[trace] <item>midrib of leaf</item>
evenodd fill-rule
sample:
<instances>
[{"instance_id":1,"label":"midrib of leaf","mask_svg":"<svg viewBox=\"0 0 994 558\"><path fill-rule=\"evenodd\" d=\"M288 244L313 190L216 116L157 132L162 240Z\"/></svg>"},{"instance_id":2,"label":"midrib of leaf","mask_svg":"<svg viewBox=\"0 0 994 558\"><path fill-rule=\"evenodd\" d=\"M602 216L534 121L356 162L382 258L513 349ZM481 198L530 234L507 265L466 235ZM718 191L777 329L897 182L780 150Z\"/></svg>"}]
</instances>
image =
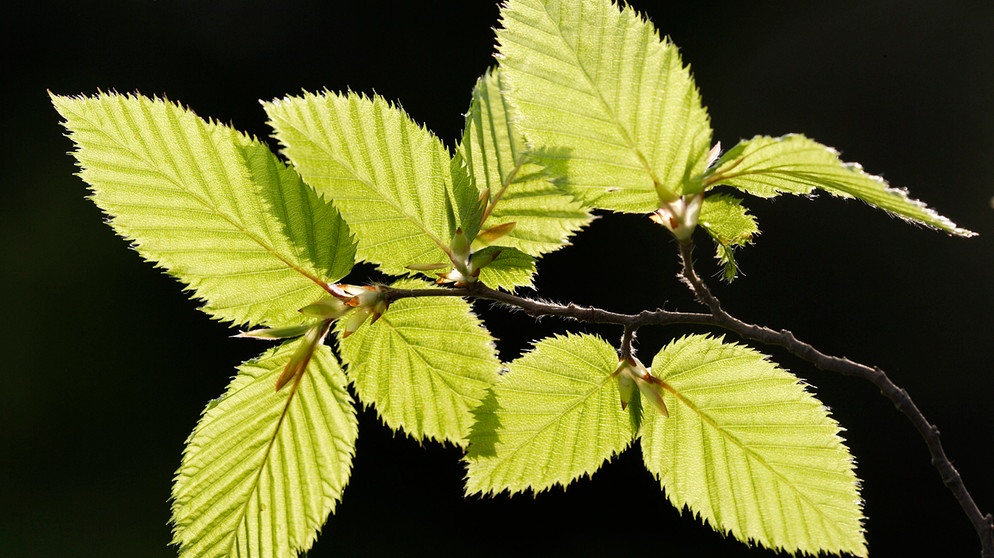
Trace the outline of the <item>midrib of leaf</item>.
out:
<instances>
[{"instance_id":1,"label":"midrib of leaf","mask_svg":"<svg viewBox=\"0 0 994 558\"><path fill-rule=\"evenodd\" d=\"M510 185L514 180L516 176L527 160L527 156L521 156L514 162L514 166L506 177L502 178L501 186L499 190L485 210L481 219L481 229L497 205L502 199L504 194Z\"/></svg>"},{"instance_id":2,"label":"midrib of leaf","mask_svg":"<svg viewBox=\"0 0 994 558\"><path fill-rule=\"evenodd\" d=\"M591 89L595 92L595 96L603 109L610 117L610 122L620 133L628 149L635 154L639 162L651 179L657 190L660 183L644 155L612 109L610 105L603 95L587 68L582 64L574 48L566 48L575 64L581 71ZM564 44L571 47L570 43L563 34L559 25L554 25L557 34ZM543 2L543 9L549 20L555 22L554 18ZM637 95L638 101L641 102L641 95ZM534 77L543 78L533 74ZM602 33L604 29L600 28Z\"/></svg>"},{"instance_id":3,"label":"midrib of leaf","mask_svg":"<svg viewBox=\"0 0 994 558\"><path fill-rule=\"evenodd\" d=\"M136 151L105 132L102 126L88 119L80 113L75 113L78 118L90 124L93 130L108 140L112 144L140 160L155 174L163 177L185 194L210 210L213 215L219 216L237 230L289 267L323 288L327 288L325 282L284 257L270 244L261 239L243 226L241 216L237 214L237 204L233 204L232 212L236 213L235 218L219 208L213 199L206 199L186 188L178 178L162 170L144 154ZM190 142L181 142L185 159L186 167L197 174L201 183L209 183L203 175L193 153L189 150ZM172 111L165 111L175 131L185 137L183 129L175 120L176 116ZM134 118L130 110L120 111L129 124L137 128L143 127ZM227 169L217 160L215 151L208 154L217 166L225 170L225 177L229 176ZM165 143L165 138L160 135L158 128L153 126L150 131L156 135L160 143ZM179 168L170 150L165 150L173 168ZM268 221L263 220L268 238L272 236ZM120 134L118 120L111 119L111 123ZM139 134L135 139L150 152Z\"/></svg>"},{"instance_id":4,"label":"midrib of leaf","mask_svg":"<svg viewBox=\"0 0 994 558\"><path fill-rule=\"evenodd\" d=\"M711 175L706 180L706 184L717 184L722 181L750 174L756 174L755 170L746 169L739 172L722 172ZM795 164L784 164L774 166L764 167L764 175L767 169L783 173L792 176L807 176L803 173L792 172L779 169L788 169L797 165ZM771 143L766 145L761 146L749 155L755 155L765 150L769 150L779 146L775 143ZM824 151L824 147L818 146L813 146L798 152L812 152L820 154ZM746 158L737 158L727 170L732 170L744 163Z\"/></svg>"},{"instance_id":5,"label":"midrib of leaf","mask_svg":"<svg viewBox=\"0 0 994 558\"><path fill-rule=\"evenodd\" d=\"M444 250L448 245L440 240L417 218L395 202L393 196L386 195L377 188L375 181L369 177L360 175L351 161L337 156L319 142L312 142L313 146L344 169L349 169L352 178L363 184L367 191L375 193L378 197L372 198L350 198L387 204L408 221L412 223L437 245ZM283 125L291 128L304 137L310 137L306 130L302 129L289 120L284 120ZM315 125L320 129L320 133L327 137L332 137L325 128L324 123L321 119L315 119ZM367 150L374 153L378 151L377 146L369 144L369 134L363 134ZM393 175L393 157L386 157L383 162ZM301 122L306 121L301 112L301 108L290 102L291 107L297 111ZM401 131L404 142L410 144L409 137L405 127L401 126ZM383 127L382 116L377 112L377 125ZM389 243L393 240L370 244L372 246ZM451 205L451 198L446 194L446 203ZM420 201L415 197L412 201L416 204ZM395 220L386 216L383 220ZM366 219L368 223L376 219Z\"/></svg>"},{"instance_id":6,"label":"midrib of leaf","mask_svg":"<svg viewBox=\"0 0 994 558\"><path fill-rule=\"evenodd\" d=\"M779 479L781 484L789 487L791 491L796 497L815 509L822 505L813 501L802 491L797 490L793 482L788 481L777 469L738 438L720 426L679 391L674 388L667 382L661 380L664 389L670 392L682 403L691 410L705 423L712 427L726 443L722 444L727 459L727 443L732 443L751 459L745 460L746 466L751 468L752 461L758 463ZM747 362L754 359L743 356L734 356L712 360L707 363L686 369L680 375L692 372L702 367L725 363L733 364L737 361ZM760 379L725 385L736 385L767 381L764 379ZM838 526L832 523L831 530L844 535ZM824 514L818 514L818 520L825 527ZM764 529L768 529L769 523L762 522ZM759 494L759 488L754 485L754 493ZM766 532L767 537L772 539L772 533ZM777 510L783 511L783 506L777 506ZM712 493L712 500L719 500ZM784 524L788 523L787 518L783 518ZM755 479L754 475L749 475L749 479ZM762 514L762 507L757 510ZM782 498L777 494L778 499Z\"/></svg>"},{"instance_id":7,"label":"midrib of leaf","mask_svg":"<svg viewBox=\"0 0 994 558\"><path fill-rule=\"evenodd\" d=\"M290 390L278 420L268 441L261 461L262 465L256 473L250 491L238 514L238 520L236 524L236 531L232 533L227 552L227 556L232 556L237 545L238 541L237 529L241 528L246 518L253 496L257 494L260 479L269 466L269 458L278 438L281 426L288 414L290 406L293 401L304 375L308 373L310 367L306 367L303 371L297 375L291 386L287 386Z\"/></svg>"}]
</instances>

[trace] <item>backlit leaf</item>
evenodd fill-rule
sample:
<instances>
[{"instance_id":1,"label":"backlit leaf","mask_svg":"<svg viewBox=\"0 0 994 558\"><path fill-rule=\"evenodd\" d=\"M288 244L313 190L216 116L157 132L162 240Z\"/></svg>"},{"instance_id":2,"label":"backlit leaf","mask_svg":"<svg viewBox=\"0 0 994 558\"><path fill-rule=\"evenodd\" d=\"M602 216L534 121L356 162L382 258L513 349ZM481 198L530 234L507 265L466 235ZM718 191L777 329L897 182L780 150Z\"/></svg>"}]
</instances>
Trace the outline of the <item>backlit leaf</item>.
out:
<instances>
[{"instance_id":1,"label":"backlit leaf","mask_svg":"<svg viewBox=\"0 0 994 558\"><path fill-rule=\"evenodd\" d=\"M303 374L284 389L275 391L276 380L301 340L289 341L242 365L223 396L209 404L187 444L173 490L174 544L178 544L180 557L291 557L310 548L349 480L357 433L354 403L345 388L346 379L329 347L320 345Z\"/></svg>"},{"instance_id":2,"label":"backlit leaf","mask_svg":"<svg viewBox=\"0 0 994 558\"><path fill-rule=\"evenodd\" d=\"M343 95L326 92L318 94L307 93L299 97L289 96L264 105L276 136L285 147L284 152L307 182L336 205L358 238L358 255L362 260L377 264L387 274L406 275L409 267L449 261L442 248L450 245L457 227L472 210L478 195L467 181L453 181L450 154L436 136L416 123L399 108L376 96L370 98L352 93Z\"/></svg>"},{"instance_id":3,"label":"backlit leaf","mask_svg":"<svg viewBox=\"0 0 994 558\"><path fill-rule=\"evenodd\" d=\"M660 351L653 360L652 373L666 384L669 418L646 412L640 433L646 467L657 476L670 501L679 509L686 507L718 530L729 532L739 540L793 553L845 552L860 556L866 556L861 505L852 457L839 436L840 428L822 404L809 393L797 378L768 361L765 356L747 347L704 336L691 336L679 339Z\"/></svg>"},{"instance_id":4,"label":"backlit leaf","mask_svg":"<svg viewBox=\"0 0 994 558\"><path fill-rule=\"evenodd\" d=\"M708 117L690 74L672 43L661 39L655 27L629 7L621 8L606 0L509 0L501 12L502 28L497 30L500 69L507 78L507 96L520 117L521 132L541 151L549 147L548 158L568 157L566 188L592 207L629 212L650 212L679 195L701 191L697 178L705 169L711 133Z\"/></svg>"},{"instance_id":5,"label":"backlit leaf","mask_svg":"<svg viewBox=\"0 0 994 558\"><path fill-rule=\"evenodd\" d=\"M759 136L741 142L722 157L708 173L704 183L708 186L727 185L759 197L772 197L781 193L807 194L819 189L836 196L847 198L854 197L906 220L922 224L961 236L974 236L973 232L957 227L953 222L932 210L919 201L909 198L904 190L892 188L880 177L868 174L858 164L842 162L835 150L800 135L793 134L780 137Z\"/></svg>"},{"instance_id":6,"label":"backlit leaf","mask_svg":"<svg viewBox=\"0 0 994 558\"><path fill-rule=\"evenodd\" d=\"M189 285L195 296L205 301L204 311L217 318L237 323L278 324L298 320L297 310L325 294L323 284L341 279L353 267L354 247L347 228L335 209L316 195L293 171L280 164L266 146L225 126L204 121L190 111L170 102L138 96L103 94L93 97L51 97L78 149L74 153L82 169L79 175L91 186L93 201L111 217L110 223L119 234L133 242L137 252Z\"/></svg>"},{"instance_id":7,"label":"backlit leaf","mask_svg":"<svg viewBox=\"0 0 994 558\"><path fill-rule=\"evenodd\" d=\"M488 190L490 206L483 229L514 223L513 229L492 244L516 248L529 255L538 256L558 249L567 244L569 237L592 220L590 213L575 199L555 185L554 181L560 179L554 172L533 162L529 157L525 140L518 127L517 119L502 92L500 73L492 69L477 81L462 140L457 149L457 155L464 160L475 185L481 191Z\"/></svg>"},{"instance_id":8,"label":"backlit leaf","mask_svg":"<svg viewBox=\"0 0 994 558\"><path fill-rule=\"evenodd\" d=\"M618 382L611 376L618 365L618 355L609 343L590 334L549 337L535 344L534 349L508 365L509 372L501 375L491 397L478 410L467 456L466 493L494 494L506 491L512 494L529 490L537 493L557 485L565 486L584 475L591 475L606 461L625 449L634 437L633 424L628 412L622 409Z\"/></svg>"},{"instance_id":9,"label":"backlit leaf","mask_svg":"<svg viewBox=\"0 0 994 558\"><path fill-rule=\"evenodd\" d=\"M366 323L349 336L340 340L341 354L347 365L346 372L360 400L367 405L372 405L390 428L403 430L418 441L426 438L464 445L473 421L471 412L478 406L495 380L499 365L493 340L465 300L455 297L422 297L397 300L375 323ZM426 288L428 284L414 280L403 280L391 286L398 288Z\"/></svg>"},{"instance_id":10,"label":"backlit leaf","mask_svg":"<svg viewBox=\"0 0 994 558\"><path fill-rule=\"evenodd\" d=\"M699 225L704 228L716 243L716 256L719 262L724 268L723 276L726 281L732 281L738 273L738 267L734 255L735 248L752 243L754 237L759 234L758 226L754 217L748 212L739 199L726 194L711 194L704 198L699 218Z\"/></svg>"}]
</instances>

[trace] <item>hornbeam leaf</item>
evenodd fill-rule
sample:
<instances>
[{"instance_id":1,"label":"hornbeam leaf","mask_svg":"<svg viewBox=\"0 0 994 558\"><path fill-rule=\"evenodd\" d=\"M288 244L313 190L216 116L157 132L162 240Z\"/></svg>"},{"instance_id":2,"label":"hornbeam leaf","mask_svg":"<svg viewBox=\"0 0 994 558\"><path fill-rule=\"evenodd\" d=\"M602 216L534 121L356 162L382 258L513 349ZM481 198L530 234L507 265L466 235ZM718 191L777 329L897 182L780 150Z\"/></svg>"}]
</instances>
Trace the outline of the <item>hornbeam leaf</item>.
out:
<instances>
[{"instance_id":1,"label":"hornbeam leaf","mask_svg":"<svg viewBox=\"0 0 994 558\"><path fill-rule=\"evenodd\" d=\"M724 267L723 278L731 283L738 273L738 267L734 255L735 248L751 243L759 231L755 218L748 212L739 199L726 194L711 194L704 198L699 217L699 223L708 233L716 243L716 256L719 262Z\"/></svg>"},{"instance_id":2,"label":"hornbeam leaf","mask_svg":"<svg viewBox=\"0 0 994 558\"><path fill-rule=\"evenodd\" d=\"M408 267L449 261L443 248L450 245L457 227L473 209L477 194L468 182L453 180L449 152L434 135L411 120L407 114L378 96L371 98L351 93L344 95L326 92L280 99L263 105L285 153L306 181L334 203L358 238L358 257L376 264L387 274L402 275L409 273Z\"/></svg>"},{"instance_id":3,"label":"hornbeam leaf","mask_svg":"<svg viewBox=\"0 0 994 558\"><path fill-rule=\"evenodd\" d=\"M466 493L496 494L506 490L512 494L530 489L537 493L557 485L565 486L584 475L592 475L605 461L627 448L635 434L629 413L622 409L618 382L611 376L618 365L618 355L609 343L593 335L569 335L547 338L535 344L534 349L508 365L509 372L501 375L491 397L476 412L477 420L469 441Z\"/></svg>"},{"instance_id":4,"label":"hornbeam leaf","mask_svg":"<svg viewBox=\"0 0 994 558\"><path fill-rule=\"evenodd\" d=\"M138 252L190 286L196 297L205 301L204 311L217 318L237 323L278 325L299 320L297 310L325 294L324 285L341 279L352 267L355 249L346 226L334 207L320 199L294 172L281 164L266 146L225 126L204 121L186 109L167 101L137 96L101 93L95 97L51 97L78 149L74 153L82 169L79 174L91 187L93 201L107 214L116 233L132 241Z\"/></svg>"},{"instance_id":5,"label":"hornbeam leaf","mask_svg":"<svg viewBox=\"0 0 994 558\"><path fill-rule=\"evenodd\" d=\"M568 245L568 238L592 220L590 213L576 199L553 184L559 178L554 173L529 159L525 139L518 128L516 117L501 91L501 77L498 71L490 70L476 84L462 139L456 151L458 157L465 161L469 173L480 192L487 191L489 207L485 214L484 229L513 226L509 232L495 240L492 244L512 247L536 257Z\"/></svg>"},{"instance_id":6,"label":"hornbeam leaf","mask_svg":"<svg viewBox=\"0 0 994 558\"><path fill-rule=\"evenodd\" d=\"M493 340L465 300L455 297L422 297L400 299L390 304L389 309L374 323L366 323L349 336L342 339L344 324L338 324L341 354L347 365L346 372L361 402L374 407L389 427L402 430L417 440L428 438L464 446L473 421L471 412L480 404L495 381L500 366ZM415 280L402 280L391 286L409 289L426 288L428 284Z\"/></svg>"},{"instance_id":7,"label":"hornbeam leaf","mask_svg":"<svg viewBox=\"0 0 994 558\"><path fill-rule=\"evenodd\" d=\"M720 531L730 533L741 541L793 553L847 553L866 557L862 510L852 457L839 436L840 428L822 404L809 393L797 378L768 361L765 356L746 347L705 336L689 336L673 342L654 357L652 373L666 384L669 419L647 412L640 432L645 465L656 476L675 507L686 507Z\"/></svg>"},{"instance_id":8,"label":"hornbeam leaf","mask_svg":"<svg viewBox=\"0 0 994 558\"><path fill-rule=\"evenodd\" d=\"M329 514L333 511L349 479L357 434L357 420L353 402L346 389L346 379L329 347L320 344L304 373L282 391L274 391L274 384L299 343L303 340L289 341L242 365L223 396L208 406L188 442L173 488L174 544L178 544L180 557L291 557L310 548Z\"/></svg>"},{"instance_id":9,"label":"hornbeam leaf","mask_svg":"<svg viewBox=\"0 0 994 558\"><path fill-rule=\"evenodd\" d=\"M499 252L495 260L480 271L479 280L486 285L493 288L499 288L512 291L517 287L533 287L532 279L536 271L534 258L514 248L502 247L490 247L483 250L498 250Z\"/></svg>"},{"instance_id":10,"label":"hornbeam leaf","mask_svg":"<svg viewBox=\"0 0 994 558\"><path fill-rule=\"evenodd\" d=\"M838 151L800 135L792 134L780 137L759 136L741 142L719 159L715 166L709 170L704 180L706 186L727 185L760 197L773 197L781 193L806 194L818 189L843 198L856 198L906 220L942 230L958 236L975 236L974 232L957 227L953 222L929 208L919 201L909 198L904 190L892 188L880 177L868 174L858 164L841 162Z\"/></svg>"},{"instance_id":11,"label":"hornbeam leaf","mask_svg":"<svg viewBox=\"0 0 994 558\"><path fill-rule=\"evenodd\" d=\"M590 206L617 211L650 212L683 194L700 192L699 176L706 169L711 133L708 117L690 74L672 42L661 40L655 27L629 7L620 9L608 0L509 0L501 12L502 28L497 30L501 71L507 77L509 102L521 116L520 126L526 138L538 148L566 148L560 155L567 158L567 188Z\"/></svg>"}]
</instances>

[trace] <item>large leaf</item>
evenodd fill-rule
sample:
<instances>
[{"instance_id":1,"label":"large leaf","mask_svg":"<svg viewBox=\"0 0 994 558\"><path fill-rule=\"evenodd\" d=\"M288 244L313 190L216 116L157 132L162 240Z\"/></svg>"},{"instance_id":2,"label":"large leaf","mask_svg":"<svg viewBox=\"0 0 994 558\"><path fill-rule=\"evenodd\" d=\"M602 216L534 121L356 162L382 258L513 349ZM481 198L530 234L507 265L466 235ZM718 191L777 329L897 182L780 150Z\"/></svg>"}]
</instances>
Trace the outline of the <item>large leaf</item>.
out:
<instances>
[{"instance_id":1,"label":"large leaf","mask_svg":"<svg viewBox=\"0 0 994 558\"><path fill-rule=\"evenodd\" d=\"M652 372L666 384L669 419L647 412L640 434L646 467L657 476L674 506L686 507L721 531L729 532L740 540L784 551L817 554L823 551L866 556L861 505L853 459L839 436L840 427L797 378L768 361L765 356L746 347L703 336L689 336L676 341L655 355Z\"/></svg>"},{"instance_id":2,"label":"large leaf","mask_svg":"<svg viewBox=\"0 0 994 558\"><path fill-rule=\"evenodd\" d=\"M407 274L407 265L423 265L449 261L442 247L450 246L457 227L472 210L478 195L468 182L452 181L449 152L434 135L411 120L407 114L378 96L371 98L351 93L343 95L326 92L282 99L263 104L276 135L285 147L285 153L307 182L333 201L357 236L359 258L376 264L387 274Z\"/></svg>"},{"instance_id":3,"label":"large leaf","mask_svg":"<svg viewBox=\"0 0 994 558\"><path fill-rule=\"evenodd\" d=\"M492 70L487 72L476 84L462 140L456 154L464 161L476 187L489 193L489 202L482 228L487 229L511 223L515 226L510 232L496 240L494 244L516 248L529 255L538 256L558 249L567 244L569 237L592 220L592 216L578 201L555 185L553 181L559 178L554 173L530 160L527 151L525 140L519 129L513 111L502 94L500 73Z\"/></svg>"},{"instance_id":4,"label":"large leaf","mask_svg":"<svg viewBox=\"0 0 994 558\"><path fill-rule=\"evenodd\" d=\"M173 493L174 543L179 545L181 557L288 557L310 548L349 479L358 429L354 405L345 387L346 379L330 349L322 344L296 382L277 392L274 383L302 339L285 343L242 365L224 395L210 404L187 443L181 467L177 473Z\"/></svg>"},{"instance_id":5,"label":"large leaf","mask_svg":"<svg viewBox=\"0 0 994 558\"><path fill-rule=\"evenodd\" d=\"M628 212L650 212L679 195L701 189L695 179L705 170L711 133L708 117L688 69L682 65L675 45L660 39L657 29L629 7L621 9L608 0L509 0L501 12L503 28L497 30L501 70L508 76L510 104L520 113L522 133L540 150L549 148L549 158L568 156L567 187L590 206Z\"/></svg>"},{"instance_id":6,"label":"large leaf","mask_svg":"<svg viewBox=\"0 0 994 558\"><path fill-rule=\"evenodd\" d=\"M919 201L909 198L904 190L892 188L881 178L867 173L857 164L842 162L836 150L800 135L792 134L780 137L759 136L741 142L722 157L708 173L704 183L708 186L727 185L760 197L772 197L781 193L806 194L819 189L844 198L856 198L904 219L939 229L960 236L974 236L973 232L957 227L953 222L932 210Z\"/></svg>"},{"instance_id":7,"label":"large leaf","mask_svg":"<svg viewBox=\"0 0 994 558\"><path fill-rule=\"evenodd\" d=\"M509 372L502 375L493 390L494 395L478 410L468 454L467 493L495 494L506 490L511 494L528 490L539 492L558 484L564 486L584 475L591 475L607 460L624 450L632 442L634 431L629 414L621 408L619 387L612 375L618 364L618 355L609 343L592 335L570 335L547 338L535 344L534 349L508 365Z\"/></svg>"},{"instance_id":8,"label":"large leaf","mask_svg":"<svg viewBox=\"0 0 994 558\"><path fill-rule=\"evenodd\" d=\"M335 209L316 195L293 171L280 164L266 146L222 125L207 122L174 103L137 96L102 94L92 98L51 96L78 148L74 153L82 169L79 175L91 186L93 201L111 217L110 223L119 234L132 241L139 253L188 284L212 316L237 323L279 323L297 320L297 310L325 294L323 284L339 280L351 269L355 250L347 228Z\"/></svg>"},{"instance_id":9,"label":"large leaf","mask_svg":"<svg viewBox=\"0 0 994 558\"><path fill-rule=\"evenodd\" d=\"M465 445L473 420L471 412L479 405L494 382L500 366L493 340L465 300L454 297L422 297L397 300L376 322L363 325L351 335L341 339L341 355L348 366L346 371L362 403L374 406L387 425L395 429L401 428L417 440L428 438ZM393 284L397 288L426 288L424 281L404 280Z\"/></svg>"}]
</instances>

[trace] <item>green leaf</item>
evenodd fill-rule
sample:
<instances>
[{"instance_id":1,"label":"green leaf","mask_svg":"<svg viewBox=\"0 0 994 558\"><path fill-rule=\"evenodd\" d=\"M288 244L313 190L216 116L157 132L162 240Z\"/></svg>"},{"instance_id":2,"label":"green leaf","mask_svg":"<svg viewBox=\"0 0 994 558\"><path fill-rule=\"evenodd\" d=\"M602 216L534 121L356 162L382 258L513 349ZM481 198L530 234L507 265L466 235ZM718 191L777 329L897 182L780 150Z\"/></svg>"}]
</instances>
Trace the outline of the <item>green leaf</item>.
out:
<instances>
[{"instance_id":1,"label":"green leaf","mask_svg":"<svg viewBox=\"0 0 994 558\"><path fill-rule=\"evenodd\" d=\"M760 233L755 219L741 203L741 199L725 194L712 194L704 198L699 219L699 225L703 227L716 243L716 256L719 262L724 268L723 278L730 283L736 276L738 272L738 267L734 257L734 249L751 243L754 237Z\"/></svg>"},{"instance_id":2,"label":"green leaf","mask_svg":"<svg viewBox=\"0 0 994 558\"><path fill-rule=\"evenodd\" d=\"M51 97L78 149L74 153L82 169L80 175L91 187L93 200L109 217L117 233L133 242L138 252L190 286L196 297L205 301L204 311L215 317L236 323L277 324L298 321L297 310L325 294L324 284L338 280L350 271L354 258L354 247L347 228L334 208L322 200L262 144L220 124L206 122L188 110L169 102L145 97L102 93L95 97Z\"/></svg>"},{"instance_id":3,"label":"green leaf","mask_svg":"<svg viewBox=\"0 0 994 558\"><path fill-rule=\"evenodd\" d=\"M837 151L800 135L793 134L780 137L759 136L741 142L721 158L705 177L705 186L728 185L760 197L773 197L781 193L806 194L818 189L843 198L854 197L906 220L942 230L955 235L968 237L976 234L960 228L919 201L909 198L904 190L892 188L880 177L868 174L858 164L842 162Z\"/></svg>"},{"instance_id":4,"label":"green leaf","mask_svg":"<svg viewBox=\"0 0 994 558\"><path fill-rule=\"evenodd\" d=\"M371 98L351 93L344 95L326 92L286 98L263 104L277 137L285 147L284 152L307 182L333 201L357 237L359 258L378 265L384 273L399 275L409 274L408 265L423 265L449 261L443 247L449 246L459 223L472 211L477 194L467 181L453 181L450 155L442 143L431 133L411 120L407 114L378 96Z\"/></svg>"},{"instance_id":5,"label":"green leaf","mask_svg":"<svg viewBox=\"0 0 994 558\"><path fill-rule=\"evenodd\" d=\"M517 117L502 94L501 75L492 69L479 79L475 87L462 141L457 148L457 157L465 161L472 180L480 192L489 191L488 205L481 228L487 228L514 223L514 229L493 244L515 248L536 257L568 245L568 238L592 220L590 213L572 196L559 189L553 182L558 178L554 173L529 159L525 140L516 123Z\"/></svg>"},{"instance_id":6,"label":"green leaf","mask_svg":"<svg viewBox=\"0 0 994 558\"><path fill-rule=\"evenodd\" d=\"M225 394L208 406L187 444L173 490L174 544L180 545L180 557L234 556L288 557L309 549L340 497L349 478L357 433L357 422L354 404L345 387L346 379L329 347L320 344L303 375L281 391L275 391L275 382L301 340L289 341L240 366Z\"/></svg>"},{"instance_id":7,"label":"green leaf","mask_svg":"<svg viewBox=\"0 0 994 558\"><path fill-rule=\"evenodd\" d=\"M641 432L643 454L647 468L658 477L671 502L678 508L686 507L722 532L729 532L741 541L790 552L866 554L861 505L852 457L839 436L840 428L822 404L809 393L797 378L768 361L765 356L746 347L705 336L688 336L676 341L656 354L651 371L666 384L669 419L647 412Z\"/></svg>"},{"instance_id":8,"label":"green leaf","mask_svg":"<svg viewBox=\"0 0 994 558\"><path fill-rule=\"evenodd\" d=\"M674 44L660 39L657 30L631 8L620 9L608 0L509 0L501 12L502 29L497 29L501 71L507 76L509 101L521 116L521 128L525 136L539 148L565 148L566 152L549 152L549 157L568 156L567 188L591 207L630 212L649 212L685 193L700 192L698 177L705 170L711 135L709 120L688 68L684 67Z\"/></svg>"},{"instance_id":9,"label":"green leaf","mask_svg":"<svg viewBox=\"0 0 994 558\"><path fill-rule=\"evenodd\" d=\"M480 271L479 280L486 285L492 288L499 288L512 291L521 286L533 288L532 279L536 271L535 258L513 248L501 247L489 247L482 250L495 250L499 252L495 260Z\"/></svg>"},{"instance_id":10,"label":"green leaf","mask_svg":"<svg viewBox=\"0 0 994 558\"><path fill-rule=\"evenodd\" d=\"M403 430L417 440L428 438L464 446L473 421L471 411L479 405L494 382L500 365L493 340L465 300L455 297L422 297L396 300L376 322L363 325L351 335L340 339L341 356L348 365L346 371L360 400L367 405L373 405L389 427ZM426 288L428 284L415 280L402 280L391 286L403 289ZM340 335L345 324L339 324L337 330Z\"/></svg>"},{"instance_id":11,"label":"green leaf","mask_svg":"<svg viewBox=\"0 0 994 558\"><path fill-rule=\"evenodd\" d=\"M479 409L466 459L468 463L466 493L495 494L505 490L512 494L528 490L539 492L557 485L565 486L584 475L591 475L607 460L624 450L632 441L634 434L630 414L621 408L618 382L611 376L618 364L618 355L610 344L596 336L586 335L551 336L535 344L534 349L508 365L509 372L502 375L493 390L494 395Z\"/></svg>"}]
</instances>

